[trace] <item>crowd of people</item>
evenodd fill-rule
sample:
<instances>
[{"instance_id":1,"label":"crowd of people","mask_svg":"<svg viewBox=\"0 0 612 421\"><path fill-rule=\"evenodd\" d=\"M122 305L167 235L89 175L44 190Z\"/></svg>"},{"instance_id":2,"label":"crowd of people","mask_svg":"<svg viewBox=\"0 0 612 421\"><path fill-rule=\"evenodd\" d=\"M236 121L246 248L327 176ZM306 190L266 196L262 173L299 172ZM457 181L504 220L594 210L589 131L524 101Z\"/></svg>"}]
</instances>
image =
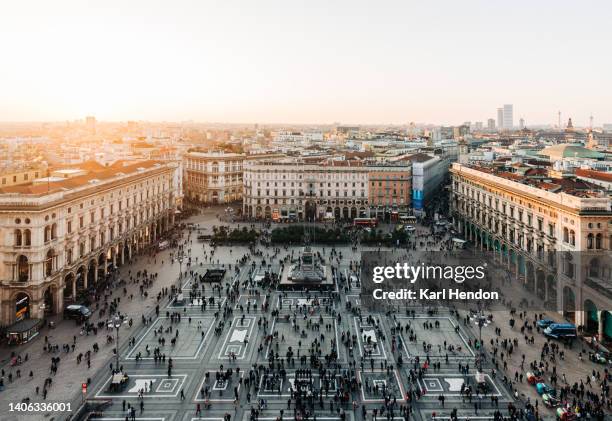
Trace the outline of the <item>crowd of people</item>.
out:
<instances>
[{"instance_id":1,"label":"crowd of people","mask_svg":"<svg viewBox=\"0 0 612 421\"><path fill-rule=\"evenodd\" d=\"M145 259L153 265L167 261L175 265L180 255L180 276L176 283L159 287L153 297L157 303L154 313L144 313L135 320L122 311L122 304L138 298L147 299L158 283L158 273L150 270L131 272L130 265L110 273L103 289L91 292L91 301L99 321L82 321L71 342L55 343L46 335L44 339L43 357L49 359L48 373L29 373L28 378L40 382L34 393L45 399L70 357L90 370L92 359L101 349L99 342L115 349L119 347L113 334L117 319L128 334L128 349L133 351L137 362L152 357L156 366L164 366L171 377L174 366L172 351L180 341L189 340L181 329L181 321L190 323L194 311L214 313L214 333L217 337L235 326L242 326L246 315L257 314L259 345L257 349L258 361L244 373L234 356L216 370L212 380L207 372L199 394L202 401L195 404L196 415L200 416L212 407L216 391L212 383L228 385L221 390L232 390L235 404L245 398L251 420L257 420L265 411L278 410L279 419L315 419L317 411L326 411L343 419L351 412L375 419L410 418L425 392L418 385L428 372L454 368L466 376L460 394L463 401L473 405L475 414L484 409L495 411L495 418L540 420L545 410L539 401L521 392L527 387L526 371L536 371L558 390L558 398L568 409L586 418L602 419L612 408L609 390L611 375L606 367L597 368L587 359L574 358L573 354L587 355L580 342L573 346L537 338L537 322L544 315L524 312L513 313L511 324L495 324L490 341L468 340L467 346L482 350L483 359L456 360L466 346L460 338L459 323L463 321L462 331L474 329L467 312L451 311L448 316L457 320L456 341L432 342L428 335L442 328L437 320L403 321L397 317L404 310L389 308L375 316L366 314L364 309L348 301L341 303L340 291L348 292L358 287L360 264L357 242L348 250L328 246L316 248L316 258L328 265L339 291L300 291L300 302L289 300L288 292L278 292L279 272L298 257L295 247L271 245L265 241L245 247L228 248L231 263L220 257L219 246L197 242L197 226L187 230L176 229L169 235L170 250L161 257L154 247L133 258ZM404 250L449 251L453 246L449 233L436 230L432 219L419 224ZM500 408L499 399L483 386L469 380L480 364L491 378L499 381L515 401ZM165 321L151 331L157 344L137 349L133 326L153 324L165 307ZM15 365L1 370L0 388L23 377L21 366L26 366L30 355L15 355ZM227 271L222 283L208 283L202 276L204 265L218 267ZM143 390L137 405L124 401L122 405L127 419L135 419L137 408L144 413L144 396L151 391ZM269 405L268 395L288 395L285 406ZM583 378L573 377L566 369L571 365L584 365ZM456 412L441 393L437 403L453 417ZM104 337L85 348L78 345L82 336ZM425 356L407 355L406 345L418 347ZM359 375L370 371L385 381L375 382ZM399 385L395 374L400 368L405 371L406 383ZM355 331L348 319L357 318L359 326L368 326L367 333L362 328ZM387 359L374 358L382 347L391 352ZM123 366L109 366L112 373L123 372ZM360 402L362 393L371 397L371 403ZM206 338L203 326L197 325L203 342ZM349 276L342 273L341 268L348 268ZM390 326L389 336L383 322Z\"/></svg>"}]
</instances>

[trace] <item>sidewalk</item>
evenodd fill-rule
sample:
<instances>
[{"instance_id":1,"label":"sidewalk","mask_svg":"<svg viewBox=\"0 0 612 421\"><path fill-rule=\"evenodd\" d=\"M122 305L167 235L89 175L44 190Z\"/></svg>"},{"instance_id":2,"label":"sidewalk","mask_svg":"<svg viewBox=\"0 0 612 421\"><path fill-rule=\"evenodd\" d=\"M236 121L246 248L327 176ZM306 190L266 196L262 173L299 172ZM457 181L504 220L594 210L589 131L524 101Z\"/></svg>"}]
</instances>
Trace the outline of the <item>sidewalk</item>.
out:
<instances>
[{"instance_id":1,"label":"sidewalk","mask_svg":"<svg viewBox=\"0 0 612 421\"><path fill-rule=\"evenodd\" d=\"M104 328L98 330L97 335L80 335L80 326L71 320L63 320L61 315L49 319L56 322L55 329L44 328L33 341L24 345L15 347L1 346L0 351L0 366L4 372L5 389L0 394L0 400L7 402L19 402L27 396L34 402L43 400L42 393L44 381L49 376L52 380L52 385L48 389L47 401L70 402L81 392L81 385L94 376L113 355L114 341L108 345L106 339L107 334L115 338L115 330L108 331ZM170 264L170 255L172 248L158 253L155 259L145 256L137 256L131 265L127 264L120 268L117 278L127 280L127 294L123 295L123 287L114 289L109 301L120 296L119 311L127 317L119 332L121 346L138 330L142 323L142 314L148 313L154 309L157 302L156 297L162 287L169 287L175 283L179 268L178 263ZM128 270L134 276L137 271L146 269L150 273L157 273L158 277L147 291L149 298L140 297L139 284L129 282ZM10 357L12 351L24 359L27 353L28 361L18 366L10 366ZM94 303L92 309L93 313L90 321L97 325L98 321L105 321L109 318L108 311L101 319ZM85 353L91 349L91 366L88 370L85 356L79 365L75 362L79 353ZM60 351L53 353L43 351L46 336L50 344L59 345ZM51 360L54 356L60 358L57 374L50 374ZM72 344L76 335L76 349L67 353L61 350L64 344ZM95 353L92 349L95 342L99 345L99 352ZM127 321L131 316L134 326L129 327ZM134 295L133 300L129 300L130 293ZM38 385L40 395L35 394ZM8 381L11 374L13 382ZM19 369L21 377L17 378ZM34 376L29 376L30 370Z\"/></svg>"}]
</instances>

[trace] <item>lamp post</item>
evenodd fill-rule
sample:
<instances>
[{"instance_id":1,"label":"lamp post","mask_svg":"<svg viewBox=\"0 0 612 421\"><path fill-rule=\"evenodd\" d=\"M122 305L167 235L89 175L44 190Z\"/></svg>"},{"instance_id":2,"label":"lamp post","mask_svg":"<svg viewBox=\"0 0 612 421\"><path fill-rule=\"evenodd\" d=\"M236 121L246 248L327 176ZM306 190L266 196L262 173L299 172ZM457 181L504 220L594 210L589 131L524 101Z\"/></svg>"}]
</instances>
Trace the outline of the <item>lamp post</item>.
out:
<instances>
[{"instance_id":1,"label":"lamp post","mask_svg":"<svg viewBox=\"0 0 612 421\"><path fill-rule=\"evenodd\" d=\"M478 313L475 318L475 322L479 329L479 363L478 372L482 372L483 349L482 335L482 331L483 327L486 327L489 323L487 317L483 313L481 308L479 315Z\"/></svg>"},{"instance_id":2,"label":"lamp post","mask_svg":"<svg viewBox=\"0 0 612 421\"><path fill-rule=\"evenodd\" d=\"M479 315L477 322L478 323L479 331L479 371L482 372L482 357L483 353L482 348L483 348L482 339L482 329L484 325L484 320L482 316L483 315Z\"/></svg>"},{"instance_id":3,"label":"lamp post","mask_svg":"<svg viewBox=\"0 0 612 421\"><path fill-rule=\"evenodd\" d=\"M113 324L115 328L116 332L116 369L115 367L116 372L119 372L119 330L121 326L121 320L119 316L115 316Z\"/></svg>"},{"instance_id":4,"label":"lamp post","mask_svg":"<svg viewBox=\"0 0 612 421\"><path fill-rule=\"evenodd\" d=\"M183 250L181 245L180 248L177 254L176 258L179 263L179 266L178 289L182 289L180 287L180 282L182 278L182 264L185 257L184 251Z\"/></svg>"}]
</instances>

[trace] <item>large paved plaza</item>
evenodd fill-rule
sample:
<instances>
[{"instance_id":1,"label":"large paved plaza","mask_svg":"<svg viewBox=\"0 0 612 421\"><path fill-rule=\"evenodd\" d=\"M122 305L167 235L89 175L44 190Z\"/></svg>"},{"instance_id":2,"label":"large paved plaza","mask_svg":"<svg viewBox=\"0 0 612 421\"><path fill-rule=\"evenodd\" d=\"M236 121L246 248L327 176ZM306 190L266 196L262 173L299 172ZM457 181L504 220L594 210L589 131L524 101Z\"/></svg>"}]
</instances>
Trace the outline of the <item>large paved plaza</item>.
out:
<instances>
[{"instance_id":1,"label":"large paved plaza","mask_svg":"<svg viewBox=\"0 0 612 421\"><path fill-rule=\"evenodd\" d=\"M372 312L360 307L358 286L337 283L333 292L280 291L268 288L259 276L267 270L277 274L284 257L298 252L298 247L257 248L257 255L244 246L214 248L184 231L181 240L190 249L191 265L182 262L183 276L178 280L179 264L171 258L172 248L151 256L141 256L120 269L119 278L126 279L143 269L159 274L144 297L136 281L108 291L108 300L120 297L119 309L125 321L119 330L119 365L129 378L118 391L111 388L116 361L113 353L115 330L105 328L108 314L95 313L93 322L104 321L96 335L84 335L73 322L62 321L55 330L43 329L41 337L19 349L2 349L5 377L10 372L13 378L0 393L1 401L41 400L40 391L45 378L52 378L47 401L81 403L81 383L88 383L85 399L100 405L101 411L89 419L102 420L125 420L131 406L135 408L134 419L146 421L249 420L297 419L301 413L318 420L361 420L380 419L447 419L455 408L459 419L492 419L496 411L507 417L512 406L520 409L539 400L538 411L540 417L554 419L554 411L544 407L534 388L514 375L528 371L529 362L539 359L544 337L535 334L534 344L526 344L518 328L509 327L507 317L497 314L482 332L485 351L482 380L476 376L478 329L465 312L439 311L432 315L420 309ZM348 280L363 248L338 247L332 257L330 247L313 247ZM557 372L566 374L568 382L579 381L599 365L577 360L578 347L565 350L565 359L556 362ZM210 268L225 268L228 272L217 288L198 279ZM4 412L0 420L65 418L60 414L18 415ZM213 224L220 224L212 211L190 219L209 230ZM513 353L506 355L507 368L502 367L503 338L518 339ZM12 350L29 359L17 368L8 364ZM90 367L76 357L90 350L95 342L100 350L91 354ZM170 292L157 298L160 291L181 286L182 301ZM45 351L45 336L49 343L60 345L59 353ZM58 373L50 374L51 359L60 357ZM427 245L425 236L423 248L436 249L441 243ZM70 344L66 353L62 344ZM521 368L523 355L527 364Z\"/></svg>"}]
</instances>

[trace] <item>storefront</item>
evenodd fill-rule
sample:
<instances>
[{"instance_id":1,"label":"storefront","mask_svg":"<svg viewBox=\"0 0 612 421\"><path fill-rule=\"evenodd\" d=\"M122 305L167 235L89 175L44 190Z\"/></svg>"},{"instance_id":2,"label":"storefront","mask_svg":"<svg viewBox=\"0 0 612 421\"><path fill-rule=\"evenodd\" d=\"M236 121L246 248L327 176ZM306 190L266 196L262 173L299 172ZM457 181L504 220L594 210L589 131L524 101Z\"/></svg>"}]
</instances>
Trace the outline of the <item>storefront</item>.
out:
<instances>
[{"instance_id":1,"label":"storefront","mask_svg":"<svg viewBox=\"0 0 612 421\"><path fill-rule=\"evenodd\" d=\"M273 209L272 214L272 219L275 223L276 222L280 221L281 218L280 213L278 209Z\"/></svg>"},{"instance_id":2,"label":"storefront","mask_svg":"<svg viewBox=\"0 0 612 421\"><path fill-rule=\"evenodd\" d=\"M9 345L18 345L26 343L38 335L39 331L42 326L42 319L24 319L17 322L7 328L7 339Z\"/></svg>"}]
</instances>

